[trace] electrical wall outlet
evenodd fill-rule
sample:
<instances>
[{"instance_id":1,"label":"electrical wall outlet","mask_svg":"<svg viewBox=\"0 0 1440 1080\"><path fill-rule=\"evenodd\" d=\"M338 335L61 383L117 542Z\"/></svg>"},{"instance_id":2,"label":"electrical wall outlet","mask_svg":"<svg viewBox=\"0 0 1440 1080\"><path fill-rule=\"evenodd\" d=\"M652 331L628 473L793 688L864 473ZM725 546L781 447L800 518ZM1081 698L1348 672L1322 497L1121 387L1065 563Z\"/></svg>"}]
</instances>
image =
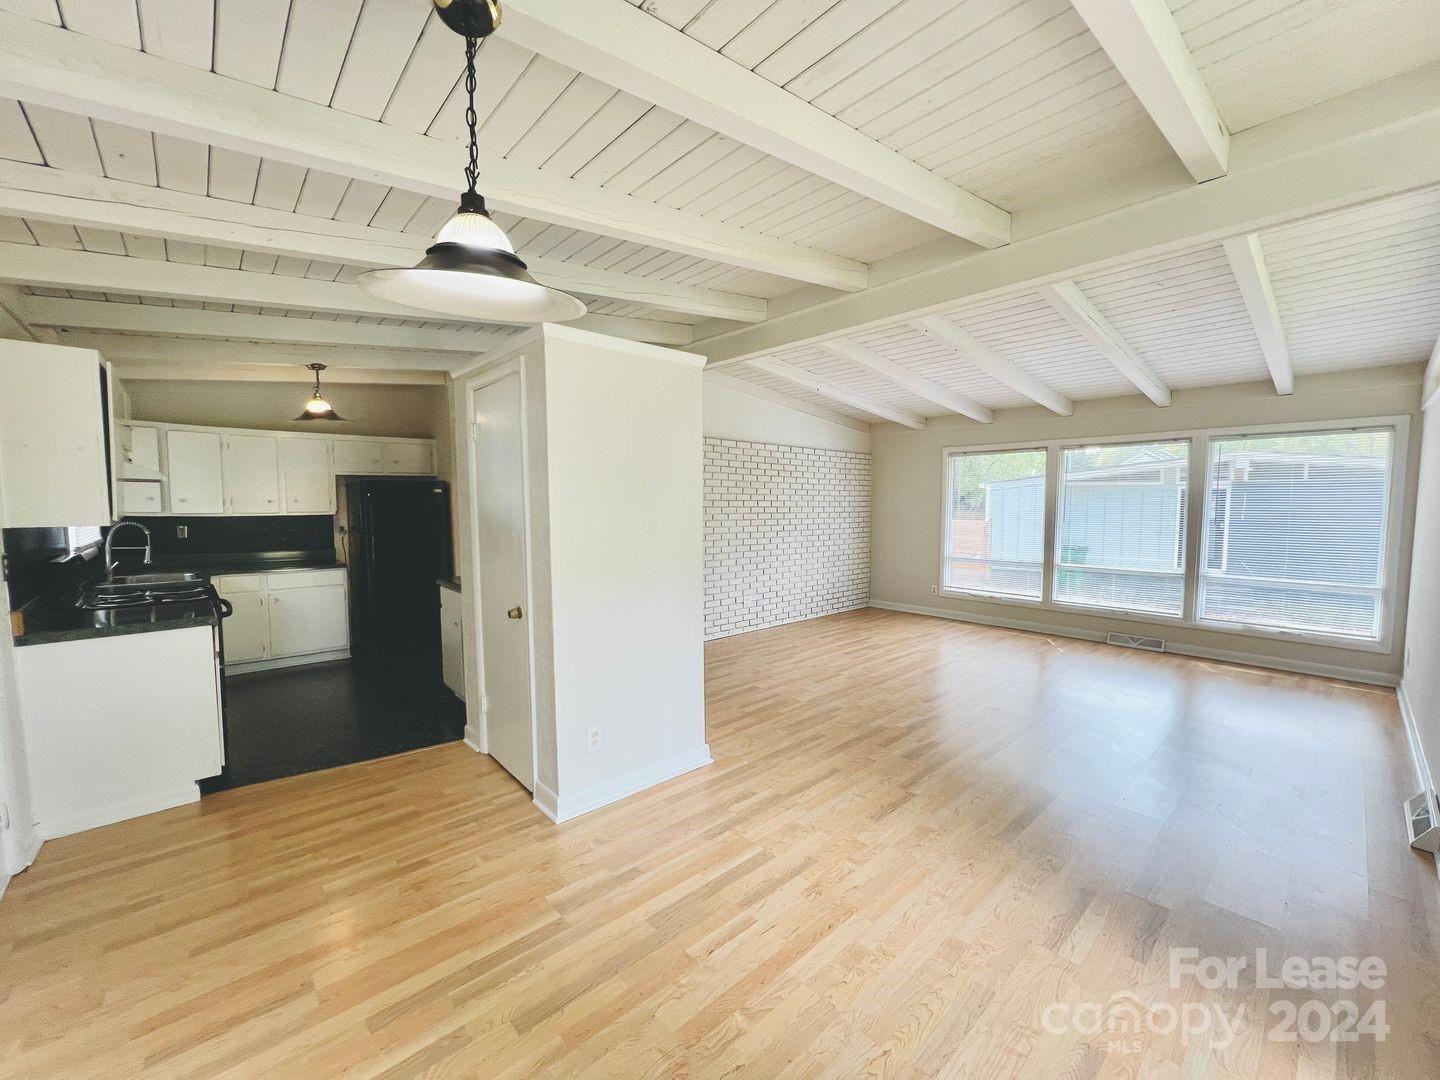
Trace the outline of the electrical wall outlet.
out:
<instances>
[{"instance_id":1,"label":"electrical wall outlet","mask_svg":"<svg viewBox=\"0 0 1440 1080\"><path fill-rule=\"evenodd\" d=\"M931 590L931 595L938 595L938 585L932 585Z\"/></svg>"},{"instance_id":2,"label":"electrical wall outlet","mask_svg":"<svg viewBox=\"0 0 1440 1080\"><path fill-rule=\"evenodd\" d=\"M188 525L178 525L176 531L177 539L182 539L180 540L188 539Z\"/></svg>"},{"instance_id":3,"label":"electrical wall outlet","mask_svg":"<svg viewBox=\"0 0 1440 1080\"><path fill-rule=\"evenodd\" d=\"M598 725L590 728L588 734L588 750L591 752L598 751L602 745L601 729Z\"/></svg>"}]
</instances>

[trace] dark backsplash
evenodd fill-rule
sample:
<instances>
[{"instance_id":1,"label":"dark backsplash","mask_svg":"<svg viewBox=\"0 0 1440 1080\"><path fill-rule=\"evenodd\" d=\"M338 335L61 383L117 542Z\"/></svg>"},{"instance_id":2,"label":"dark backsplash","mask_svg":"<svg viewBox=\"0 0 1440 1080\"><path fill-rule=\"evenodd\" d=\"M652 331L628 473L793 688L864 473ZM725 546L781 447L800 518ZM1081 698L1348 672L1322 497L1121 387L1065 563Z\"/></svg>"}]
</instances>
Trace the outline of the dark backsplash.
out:
<instances>
[{"instance_id":1,"label":"dark backsplash","mask_svg":"<svg viewBox=\"0 0 1440 1080\"><path fill-rule=\"evenodd\" d=\"M79 557L67 559L68 551L67 536L65 528L11 528L3 530L7 582L12 607L18 607L38 595L63 590L85 577L87 570L86 561Z\"/></svg>"},{"instance_id":2,"label":"dark backsplash","mask_svg":"<svg viewBox=\"0 0 1440 1080\"><path fill-rule=\"evenodd\" d=\"M151 530L153 551L156 557L273 552L333 552L333 518L329 515L281 515L246 517L148 517L137 519ZM188 538L180 539L177 532L180 525L188 528Z\"/></svg>"}]
</instances>

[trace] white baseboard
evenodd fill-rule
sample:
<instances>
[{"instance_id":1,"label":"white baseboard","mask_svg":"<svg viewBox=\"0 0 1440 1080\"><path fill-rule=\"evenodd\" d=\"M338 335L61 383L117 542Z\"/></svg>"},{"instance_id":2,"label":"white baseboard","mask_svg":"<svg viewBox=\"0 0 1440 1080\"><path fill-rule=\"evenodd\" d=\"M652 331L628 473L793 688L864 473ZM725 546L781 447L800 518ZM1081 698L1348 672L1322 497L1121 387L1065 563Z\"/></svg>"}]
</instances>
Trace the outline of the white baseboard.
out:
<instances>
[{"instance_id":1,"label":"white baseboard","mask_svg":"<svg viewBox=\"0 0 1440 1080\"><path fill-rule=\"evenodd\" d=\"M861 610L874 605L868 601L851 605L819 613L801 615L790 618L784 618L763 624L728 630L715 634L705 636L704 641L713 641L820 618L849 611Z\"/></svg>"},{"instance_id":2,"label":"white baseboard","mask_svg":"<svg viewBox=\"0 0 1440 1080\"><path fill-rule=\"evenodd\" d=\"M348 659L351 655L348 649L299 656L238 663L226 663L224 672L227 676L294 667L338 660Z\"/></svg>"},{"instance_id":3,"label":"white baseboard","mask_svg":"<svg viewBox=\"0 0 1440 1080\"><path fill-rule=\"evenodd\" d=\"M37 823L37 832L41 840L49 840L200 801L199 785L191 782L180 789L91 810L84 813Z\"/></svg>"},{"instance_id":4,"label":"white baseboard","mask_svg":"<svg viewBox=\"0 0 1440 1080\"><path fill-rule=\"evenodd\" d=\"M1404 725L1416 781L1420 791L1434 790L1434 780L1425 753L1417 722L1403 683L1397 688L1397 700Z\"/></svg>"},{"instance_id":5,"label":"white baseboard","mask_svg":"<svg viewBox=\"0 0 1440 1080\"><path fill-rule=\"evenodd\" d=\"M559 800L555 792L542 782L537 780L533 794L533 803L539 810L554 822L559 822L558 804Z\"/></svg>"},{"instance_id":6,"label":"white baseboard","mask_svg":"<svg viewBox=\"0 0 1440 1080\"><path fill-rule=\"evenodd\" d=\"M463 735L463 742L470 748L477 753L486 753L478 741L478 734L467 726Z\"/></svg>"},{"instance_id":7,"label":"white baseboard","mask_svg":"<svg viewBox=\"0 0 1440 1080\"><path fill-rule=\"evenodd\" d=\"M1399 681L1396 676L1371 670L1258 656L1248 652L1212 649L1167 640L1165 651L1172 654L1299 674L1304 674L1378 686L1395 687ZM925 615L976 624L1103 643L1106 634L1086 630L1024 620L987 616L955 610L872 600L869 607Z\"/></svg>"},{"instance_id":8,"label":"white baseboard","mask_svg":"<svg viewBox=\"0 0 1440 1080\"><path fill-rule=\"evenodd\" d=\"M557 824L588 813L713 762L708 745L702 743L699 747L624 775L614 780L585 789L572 795L559 796L537 780L533 803Z\"/></svg>"}]
</instances>

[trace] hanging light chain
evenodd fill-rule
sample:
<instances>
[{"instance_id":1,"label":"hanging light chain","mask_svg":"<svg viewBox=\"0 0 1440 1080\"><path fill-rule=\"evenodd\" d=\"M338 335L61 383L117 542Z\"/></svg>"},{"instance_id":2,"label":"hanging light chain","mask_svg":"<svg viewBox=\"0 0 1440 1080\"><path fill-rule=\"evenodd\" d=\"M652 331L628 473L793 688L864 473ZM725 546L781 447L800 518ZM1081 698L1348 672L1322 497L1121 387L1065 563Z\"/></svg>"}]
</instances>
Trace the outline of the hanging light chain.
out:
<instances>
[{"instance_id":1,"label":"hanging light chain","mask_svg":"<svg viewBox=\"0 0 1440 1080\"><path fill-rule=\"evenodd\" d=\"M465 173L467 180L469 194L475 194L478 180L477 114L475 108L476 74L475 61L480 40L472 36L466 36L466 66L465 85L468 101L465 115L469 139L469 158Z\"/></svg>"}]
</instances>

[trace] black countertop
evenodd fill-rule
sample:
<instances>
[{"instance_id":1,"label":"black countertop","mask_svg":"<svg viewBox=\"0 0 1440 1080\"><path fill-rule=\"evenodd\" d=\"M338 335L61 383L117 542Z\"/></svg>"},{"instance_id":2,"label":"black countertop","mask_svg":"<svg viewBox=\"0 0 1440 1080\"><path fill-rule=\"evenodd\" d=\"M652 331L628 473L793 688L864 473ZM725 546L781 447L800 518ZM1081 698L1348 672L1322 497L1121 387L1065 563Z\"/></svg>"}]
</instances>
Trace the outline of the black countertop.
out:
<instances>
[{"instance_id":1,"label":"black countertop","mask_svg":"<svg viewBox=\"0 0 1440 1080\"><path fill-rule=\"evenodd\" d=\"M163 570L185 570L211 577L224 575L265 573L288 570L316 570L344 568L345 564L337 560L333 552L272 552L253 554L204 555L187 557L156 557L153 567Z\"/></svg>"},{"instance_id":2,"label":"black countertop","mask_svg":"<svg viewBox=\"0 0 1440 1080\"><path fill-rule=\"evenodd\" d=\"M208 601L200 601L98 611L89 611L55 599L41 598L24 608L25 633L14 640L17 646L55 643L213 625L216 621L215 611Z\"/></svg>"},{"instance_id":3,"label":"black countertop","mask_svg":"<svg viewBox=\"0 0 1440 1080\"><path fill-rule=\"evenodd\" d=\"M41 595L22 607L26 632L15 639L17 647L214 625L215 613L208 601L199 601L119 609L96 612L74 606L74 587L59 595ZM147 569L162 571L189 571L208 577L231 574L262 573L295 570L316 570L344 568L332 551L283 551L277 552L156 557L151 567L127 566L120 572L135 572Z\"/></svg>"}]
</instances>

